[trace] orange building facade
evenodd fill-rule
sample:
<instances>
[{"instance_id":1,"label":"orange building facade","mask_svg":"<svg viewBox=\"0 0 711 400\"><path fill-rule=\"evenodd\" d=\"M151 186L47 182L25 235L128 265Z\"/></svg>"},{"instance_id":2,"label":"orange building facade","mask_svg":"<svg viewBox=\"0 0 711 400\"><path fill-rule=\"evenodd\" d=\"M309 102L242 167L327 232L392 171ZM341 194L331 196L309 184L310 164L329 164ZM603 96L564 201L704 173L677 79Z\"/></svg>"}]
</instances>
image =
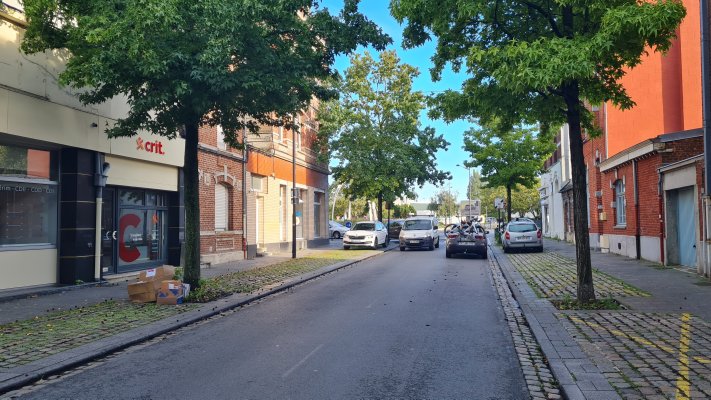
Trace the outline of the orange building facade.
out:
<instances>
[{"instance_id":1,"label":"orange building facade","mask_svg":"<svg viewBox=\"0 0 711 400\"><path fill-rule=\"evenodd\" d=\"M702 252L702 223L703 161L701 48L699 2L684 0L688 14L678 30L678 36L667 54L651 53L645 56L641 64L628 72L621 82L636 105L632 109L623 111L608 103L599 108L597 122L603 132L602 137L585 140L584 149L587 169L589 222L591 247L635 258L640 258L668 265L682 265L702 273L705 269Z\"/></svg>"}]
</instances>

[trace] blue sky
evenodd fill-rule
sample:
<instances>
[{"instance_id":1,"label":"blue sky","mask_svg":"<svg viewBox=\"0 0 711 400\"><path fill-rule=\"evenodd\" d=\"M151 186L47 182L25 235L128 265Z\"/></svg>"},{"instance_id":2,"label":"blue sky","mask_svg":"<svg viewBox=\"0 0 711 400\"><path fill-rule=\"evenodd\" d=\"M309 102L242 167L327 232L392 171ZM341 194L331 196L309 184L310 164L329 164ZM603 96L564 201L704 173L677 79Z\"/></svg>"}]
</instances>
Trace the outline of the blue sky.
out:
<instances>
[{"instance_id":1,"label":"blue sky","mask_svg":"<svg viewBox=\"0 0 711 400\"><path fill-rule=\"evenodd\" d=\"M390 15L388 7L390 1L384 0L362 0L360 4L360 10L370 19L380 26L394 41L390 48L396 50L402 62L415 66L420 70L420 76L414 81L414 89L430 94L448 89L460 89L464 78L464 74L456 74L451 71L444 72L441 81L433 82L429 71L431 64L431 58L434 53L435 43L429 43L423 46L410 50L404 50L401 45L403 27ZM437 155L437 161L438 168L450 172L452 179L443 186L448 189L450 182L452 193L457 192L459 201L466 198L468 171L463 167L457 167L469 159L469 154L463 150L463 133L470 128L471 124L465 121L459 121L449 124L439 120L430 120L424 112L421 118L422 126L430 126L436 129L438 134L442 134L450 144L446 151L440 151ZM423 188L417 188L418 202L427 202L439 189L427 183ZM335 13L342 8L343 0L324 0L322 5ZM349 65L348 57L338 57L335 67L343 73ZM359 49L360 53L367 49ZM373 49L368 50L374 54Z\"/></svg>"}]
</instances>

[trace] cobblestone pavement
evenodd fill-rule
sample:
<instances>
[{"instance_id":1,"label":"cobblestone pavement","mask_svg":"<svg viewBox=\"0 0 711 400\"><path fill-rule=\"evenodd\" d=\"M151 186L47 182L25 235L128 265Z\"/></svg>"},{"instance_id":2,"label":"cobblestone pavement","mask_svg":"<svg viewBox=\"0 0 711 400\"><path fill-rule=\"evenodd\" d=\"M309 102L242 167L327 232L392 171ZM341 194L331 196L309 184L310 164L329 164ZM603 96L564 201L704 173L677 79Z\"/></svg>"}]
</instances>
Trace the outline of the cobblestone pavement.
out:
<instances>
[{"instance_id":1,"label":"cobblestone pavement","mask_svg":"<svg viewBox=\"0 0 711 400\"><path fill-rule=\"evenodd\" d=\"M508 254L508 258L514 266L526 280L539 297L561 299L567 296L576 298L577 276L575 261L551 252L543 253L528 253ZM645 292L612 277L593 268L593 279L597 298L636 296L649 296Z\"/></svg>"},{"instance_id":2,"label":"cobblestone pavement","mask_svg":"<svg viewBox=\"0 0 711 400\"><path fill-rule=\"evenodd\" d=\"M514 298L500 269L494 258L490 257L489 264L496 289L504 311L513 339L519 362L522 368L529 393L534 400L555 399L561 399L561 394L558 385L549 368L538 344L528 326L521 310Z\"/></svg>"},{"instance_id":3,"label":"cobblestone pavement","mask_svg":"<svg viewBox=\"0 0 711 400\"><path fill-rule=\"evenodd\" d=\"M187 304L172 307L160 306L153 304L135 304L122 300L120 301L110 301L71 310L60 311L32 319L8 324L0 325L0 370L20 366L100 339L143 326L155 321L193 309L197 305Z\"/></svg>"},{"instance_id":4,"label":"cobblestone pavement","mask_svg":"<svg viewBox=\"0 0 711 400\"><path fill-rule=\"evenodd\" d=\"M589 357L601 368L610 383L624 399L711 399L711 326L706 322L687 313L675 314L665 314L622 312L592 312L574 311L557 314L559 318L568 320L571 324L564 324Z\"/></svg>"}]
</instances>

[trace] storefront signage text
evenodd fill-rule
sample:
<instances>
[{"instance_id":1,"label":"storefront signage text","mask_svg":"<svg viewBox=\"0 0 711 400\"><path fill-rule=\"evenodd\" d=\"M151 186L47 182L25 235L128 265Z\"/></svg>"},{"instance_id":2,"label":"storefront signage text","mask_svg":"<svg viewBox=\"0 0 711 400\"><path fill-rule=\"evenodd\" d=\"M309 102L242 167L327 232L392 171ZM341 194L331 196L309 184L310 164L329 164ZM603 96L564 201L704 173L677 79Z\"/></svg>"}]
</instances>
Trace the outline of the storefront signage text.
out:
<instances>
[{"instance_id":1,"label":"storefront signage text","mask_svg":"<svg viewBox=\"0 0 711 400\"><path fill-rule=\"evenodd\" d=\"M136 140L136 150L143 150L147 152L157 154L164 155L163 147L162 142L158 140L154 141L144 141L144 139L139 136Z\"/></svg>"},{"instance_id":2,"label":"storefront signage text","mask_svg":"<svg viewBox=\"0 0 711 400\"><path fill-rule=\"evenodd\" d=\"M26 192L37 193L55 193L56 189L51 186L8 186L0 184L0 191Z\"/></svg>"}]
</instances>

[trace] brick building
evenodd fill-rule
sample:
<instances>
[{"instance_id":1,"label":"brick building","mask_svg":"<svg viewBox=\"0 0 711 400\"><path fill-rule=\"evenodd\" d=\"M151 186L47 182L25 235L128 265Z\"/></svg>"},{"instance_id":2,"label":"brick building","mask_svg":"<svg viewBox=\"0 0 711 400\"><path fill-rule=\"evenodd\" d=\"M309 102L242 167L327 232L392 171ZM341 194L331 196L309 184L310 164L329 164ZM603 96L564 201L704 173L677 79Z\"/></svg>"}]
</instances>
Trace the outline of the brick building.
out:
<instances>
[{"instance_id":1,"label":"brick building","mask_svg":"<svg viewBox=\"0 0 711 400\"><path fill-rule=\"evenodd\" d=\"M701 63L699 3L683 0L688 12L678 31L678 36L667 54L649 53L641 63L620 80L636 105L631 109L622 111L607 103L595 108L596 123L602 132L601 137L584 139L584 154L587 172L588 223L591 248L672 265L684 265L701 272L705 271L702 254L703 222L702 192L703 162ZM567 195L571 187L561 182L561 209L556 212L563 214L564 238L573 241L572 233L572 196ZM541 194L551 196L547 186L541 187ZM548 162L554 166L556 159Z\"/></svg>"},{"instance_id":2,"label":"brick building","mask_svg":"<svg viewBox=\"0 0 711 400\"><path fill-rule=\"evenodd\" d=\"M201 262L212 264L243 259L245 255L243 245L244 231L243 214L243 194L245 190L244 168L245 162L244 151L232 148L224 142L224 134L220 126L214 127L202 127L199 132L199 145L198 166L200 182L200 203L201 207L200 226Z\"/></svg>"},{"instance_id":3,"label":"brick building","mask_svg":"<svg viewBox=\"0 0 711 400\"><path fill-rule=\"evenodd\" d=\"M296 123L301 127L295 136L291 130L280 127L263 126L259 133L247 135L247 152L231 148L224 143L224 135L219 127L203 127L200 131L199 158L201 221L201 259L203 263L218 263L251 258L260 253L288 251L291 247L292 235L292 193L294 165L299 202L296 206L296 229L297 245L299 249L328 243L328 170L327 165L318 160L318 155L313 149L318 127L316 119L317 105L315 101L309 108L298 115Z\"/></svg>"}]
</instances>

